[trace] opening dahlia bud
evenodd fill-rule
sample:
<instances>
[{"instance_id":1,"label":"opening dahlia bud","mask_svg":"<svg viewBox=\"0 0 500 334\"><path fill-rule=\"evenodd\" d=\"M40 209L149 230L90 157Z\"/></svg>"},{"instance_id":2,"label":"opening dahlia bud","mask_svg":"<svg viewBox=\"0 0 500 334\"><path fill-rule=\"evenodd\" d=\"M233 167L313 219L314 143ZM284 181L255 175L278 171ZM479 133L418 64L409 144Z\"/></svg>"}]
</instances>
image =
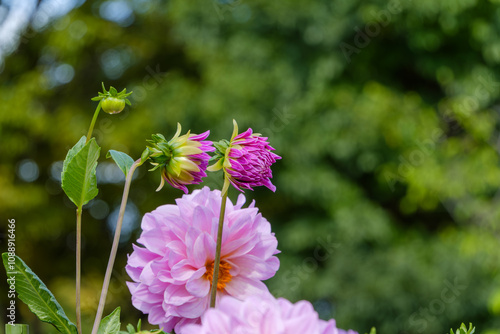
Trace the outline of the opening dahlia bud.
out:
<instances>
[{"instance_id":1,"label":"opening dahlia bud","mask_svg":"<svg viewBox=\"0 0 500 334\"><path fill-rule=\"evenodd\" d=\"M209 171L215 171L223 169L225 174L225 183L222 192L223 195L227 190L230 183L240 191L247 189L253 190L254 186L265 186L274 192L277 188L269 181L272 177L271 165L282 158L271 151L275 150L267 141L267 137L261 137L261 135L253 132L251 128L238 135L238 126L235 120L233 120L234 127L232 136L230 141L224 140L214 144L217 150L214 159L219 159L216 163L208 168Z\"/></svg>"},{"instance_id":2,"label":"opening dahlia bud","mask_svg":"<svg viewBox=\"0 0 500 334\"><path fill-rule=\"evenodd\" d=\"M97 97L92 98L93 101L100 101L101 107L103 111L109 114L116 114L122 112L126 104L130 106L131 102L126 98L132 94L132 92L126 94L126 88L119 93L115 88L111 86L109 92L105 88L104 83L102 83L103 93L99 92Z\"/></svg>"},{"instance_id":3,"label":"opening dahlia bud","mask_svg":"<svg viewBox=\"0 0 500 334\"><path fill-rule=\"evenodd\" d=\"M203 177L207 176L205 172L207 168L210 157L207 153L215 150L212 145L212 141L205 141L211 131L207 131L198 135L189 132L181 136L181 126L178 122L177 127L177 132L171 140L167 141L164 136L160 134L152 135L152 139L147 141L152 145L147 147L140 160L150 159L151 164L154 166L150 171L161 169L161 183L157 190L158 191L164 186L165 181L174 187L188 193L187 185L201 183Z\"/></svg>"}]
</instances>

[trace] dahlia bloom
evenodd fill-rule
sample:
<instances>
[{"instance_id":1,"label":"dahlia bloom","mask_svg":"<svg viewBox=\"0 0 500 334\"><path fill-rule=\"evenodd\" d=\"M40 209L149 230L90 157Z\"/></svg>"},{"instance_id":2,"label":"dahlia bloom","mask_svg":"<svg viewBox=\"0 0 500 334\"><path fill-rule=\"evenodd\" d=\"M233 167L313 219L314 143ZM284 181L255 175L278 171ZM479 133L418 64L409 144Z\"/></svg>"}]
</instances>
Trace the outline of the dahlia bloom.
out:
<instances>
[{"instance_id":1,"label":"dahlia bloom","mask_svg":"<svg viewBox=\"0 0 500 334\"><path fill-rule=\"evenodd\" d=\"M207 176L205 172L207 168L210 157L206 152L211 152L215 150L211 141L205 141L211 131L207 131L198 135L189 133L180 136L181 126L178 122L177 127L177 131L172 139L168 143L163 135L159 134L153 135L151 140L147 141L152 145L148 146L150 163L155 166L152 170L161 169L161 183L157 190L158 191L163 187L166 180L172 186L188 193L187 184L200 184L202 178Z\"/></svg>"},{"instance_id":2,"label":"dahlia bloom","mask_svg":"<svg viewBox=\"0 0 500 334\"><path fill-rule=\"evenodd\" d=\"M353 330L346 331L336 328L336 321L332 319L328 321L321 320L309 301L300 301L294 304L283 298L275 299L270 293L252 296L242 301L228 296L221 298L220 302L216 308L209 309L202 317L201 324L190 324L182 328L179 334L306 334L358 334Z\"/></svg>"},{"instance_id":3,"label":"dahlia bloom","mask_svg":"<svg viewBox=\"0 0 500 334\"><path fill-rule=\"evenodd\" d=\"M213 145L217 147L217 157L220 158L217 163L208 168L209 171L215 171L223 169L228 180L225 184L222 192L225 193L230 183L238 190L246 189L253 190L252 187L259 186L265 186L274 192L277 188L269 181L272 177L271 165L282 158L271 151L276 150L267 143L267 137L261 137L261 135L253 132L251 128L238 135L238 126L235 120L233 120L234 128L230 142L222 141Z\"/></svg>"},{"instance_id":4,"label":"dahlia bloom","mask_svg":"<svg viewBox=\"0 0 500 334\"><path fill-rule=\"evenodd\" d=\"M134 250L128 258L126 269L133 282L127 283L131 293L133 306L148 315L148 321L152 324L157 324L166 332L170 332L174 327L177 333L185 324L199 322L201 315L209 308L219 214L221 203L221 192L205 187L176 200L176 205L164 205L145 215L142 221L142 233L138 240L144 247L134 246ZM221 258L217 288L217 299L227 294L238 299L244 299L254 294L269 291L262 281L274 276L279 267L277 241L269 223L258 211L253 202L246 208L241 208L245 202L245 196L241 193L235 205L227 199L222 240Z\"/></svg>"}]
</instances>

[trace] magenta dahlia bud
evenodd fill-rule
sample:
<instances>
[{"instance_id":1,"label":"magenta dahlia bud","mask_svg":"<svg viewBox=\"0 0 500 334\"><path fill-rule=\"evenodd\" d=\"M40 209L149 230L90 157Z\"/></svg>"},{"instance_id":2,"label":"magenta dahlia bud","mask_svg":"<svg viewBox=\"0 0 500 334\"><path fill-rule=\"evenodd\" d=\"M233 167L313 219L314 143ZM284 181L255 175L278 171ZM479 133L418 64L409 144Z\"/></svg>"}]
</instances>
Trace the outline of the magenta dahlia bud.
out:
<instances>
[{"instance_id":1,"label":"magenta dahlia bud","mask_svg":"<svg viewBox=\"0 0 500 334\"><path fill-rule=\"evenodd\" d=\"M163 135L159 134L153 135L151 140L147 141L151 144L143 154L143 159L150 158L151 164L155 166L152 170L161 169L161 183L157 191L159 191L164 185L165 181L174 187L188 193L187 185L201 183L203 177L206 177L206 171L210 157L207 153L215 150L211 141L205 141L211 131L207 131L199 135L188 133L184 135L180 136L181 126L178 122L177 132L171 140L167 141Z\"/></svg>"},{"instance_id":2,"label":"magenta dahlia bud","mask_svg":"<svg viewBox=\"0 0 500 334\"><path fill-rule=\"evenodd\" d=\"M352 330L345 331L336 327L336 323L334 319L327 321L319 319L318 314L313 308L310 302L303 300L294 304L283 298L276 299L268 293L255 293L242 301L230 296L222 297L217 307L207 310L201 318L201 324L188 324L181 329L180 334L231 334L235 333L258 334L359 334Z\"/></svg>"},{"instance_id":3,"label":"magenta dahlia bud","mask_svg":"<svg viewBox=\"0 0 500 334\"><path fill-rule=\"evenodd\" d=\"M234 128L230 142L225 140L213 144L217 148L216 157L220 159L213 165L208 168L209 171L215 171L223 169L228 181L224 186L222 193L225 193L230 182L238 190L248 189L252 190L256 186L265 186L274 192L276 188L271 181L272 176L271 165L282 158L273 152L274 148L267 142L267 137L261 137L261 135L253 132L251 128L238 135L238 126L235 120L233 120Z\"/></svg>"}]
</instances>

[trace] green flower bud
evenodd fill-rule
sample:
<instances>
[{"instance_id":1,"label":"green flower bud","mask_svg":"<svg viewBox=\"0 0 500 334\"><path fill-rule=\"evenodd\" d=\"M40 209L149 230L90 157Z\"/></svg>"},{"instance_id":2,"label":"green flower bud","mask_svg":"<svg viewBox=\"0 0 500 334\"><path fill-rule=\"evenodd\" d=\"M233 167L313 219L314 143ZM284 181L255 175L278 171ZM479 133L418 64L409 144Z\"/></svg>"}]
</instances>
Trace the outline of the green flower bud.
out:
<instances>
[{"instance_id":1,"label":"green flower bud","mask_svg":"<svg viewBox=\"0 0 500 334\"><path fill-rule=\"evenodd\" d=\"M126 104L124 99L117 98L113 97L108 97L102 100L101 101L101 106L103 111L109 114L115 114L120 112L124 109L125 105Z\"/></svg>"},{"instance_id":2,"label":"green flower bud","mask_svg":"<svg viewBox=\"0 0 500 334\"><path fill-rule=\"evenodd\" d=\"M111 86L109 91L105 90L104 82L102 85L103 90L102 94L100 91L97 97L92 98L93 101L100 101L102 110L109 114L116 114L121 112L124 108L126 104L131 105L130 101L126 98L132 94L133 92L127 93L125 88L123 91L119 92L113 87Z\"/></svg>"}]
</instances>

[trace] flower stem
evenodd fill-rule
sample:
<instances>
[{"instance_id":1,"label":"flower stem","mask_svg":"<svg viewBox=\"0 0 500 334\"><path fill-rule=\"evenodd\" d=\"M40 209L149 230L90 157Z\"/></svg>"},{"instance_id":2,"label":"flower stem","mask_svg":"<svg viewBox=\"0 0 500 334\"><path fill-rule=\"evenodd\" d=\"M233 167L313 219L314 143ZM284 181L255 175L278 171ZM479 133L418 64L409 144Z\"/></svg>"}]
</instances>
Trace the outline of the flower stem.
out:
<instances>
[{"instance_id":1,"label":"flower stem","mask_svg":"<svg viewBox=\"0 0 500 334\"><path fill-rule=\"evenodd\" d=\"M94 113L93 119L92 119L86 139L86 144L90 140L97 118L101 109L101 101L100 101Z\"/></svg>"},{"instance_id":2,"label":"flower stem","mask_svg":"<svg viewBox=\"0 0 500 334\"><path fill-rule=\"evenodd\" d=\"M105 303L110 281L111 276L117 252L123 220L124 215L133 174L136 168L141 165L141 159L137 159L139 160L135 161L128 172L126 179L118 218L113 242L111 251L106 271L102 289L97 312L95 320L92 331L92 334L96 334L98 330L104 309Z\"/></svg>"},{"instance_id":3,"label":"flower stem","mask_svg":"<svg viewBox=\"0 0 500 334\"><path fill-rule=\"evenodd\" d=\"M221 254L221 247L223 227L226 205L228 194L227 190L223 193L222 198L221 207L218 226L218 232L217 239L216 252L214 262L214 270L212 283L210 307L215 307L218 279L219 273L219 269Z\"/></svg>"},{"instance_id":4,"label":"flower stem","mask_svg":"<svg viewBox=\"0 0 500 334\"><path fill-rule=\"evenodd\" d=\"M80 303L81 289L81 226L82 206L78 207L76 212L77 216L76 237L76 324L78 333L82 334L81 323L81 307Z\"/></svg>"},{"instance_id":5,"label":"flower stem","mask_svg":"<svg viewBox=\"0 0 500 334\"><path fill-rule=\"evenodd\" d=\"M81 323L81 301L80 303L81 295L81 224L82 208L81 206L77 208L77 220L76 243L76 324L78 333L82 334ZM92 135L93 129L101 108L101 103L100 101L94 113L94 114L86 139L86 144L88 143Z\"/></svg>"}]
</instances>

